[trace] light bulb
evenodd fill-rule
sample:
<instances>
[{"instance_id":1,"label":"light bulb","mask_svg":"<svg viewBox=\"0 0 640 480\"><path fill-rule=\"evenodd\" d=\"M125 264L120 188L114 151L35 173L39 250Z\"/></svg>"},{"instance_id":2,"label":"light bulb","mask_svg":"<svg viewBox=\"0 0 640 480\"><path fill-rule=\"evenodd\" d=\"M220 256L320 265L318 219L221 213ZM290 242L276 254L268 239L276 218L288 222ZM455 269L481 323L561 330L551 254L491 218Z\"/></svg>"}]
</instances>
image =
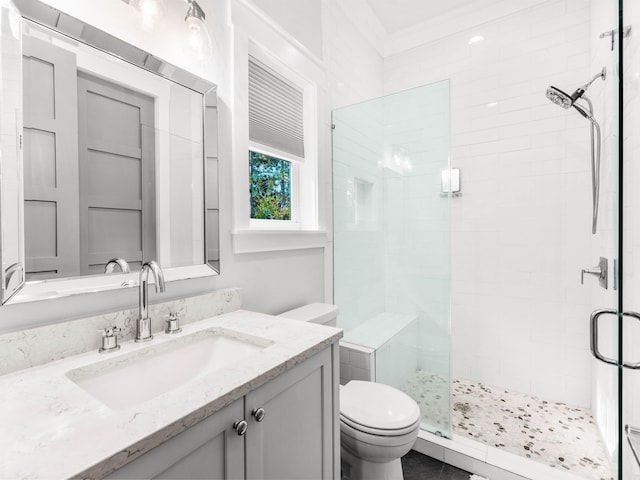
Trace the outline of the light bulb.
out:
<instances>
[{"instance_id":1,"label":"light bulb","mask_svg":"<svg viewBox=\"0 0 640 480\"><path fill-rule=\"evenodd\" d=\"M161 16L164 16L164 6L162 0L131 0L130 4L142 15L142 25L145 30L149 30L153 28Z\"/></svg>"},{"instance_id":2,"label":"light bulb","mask_svg":"<svg viewBox=\"0 0 640 480\"><path fill-rule=\"evenodd\" d=\"M189 36L187 41L189 48L198 60L204 60L210 57L212 54L211 40L207 31L204 21L206 17L204 12L194 0L188 0L189 6L185 19L189 32Z\"/></svg>"}]
</instances>

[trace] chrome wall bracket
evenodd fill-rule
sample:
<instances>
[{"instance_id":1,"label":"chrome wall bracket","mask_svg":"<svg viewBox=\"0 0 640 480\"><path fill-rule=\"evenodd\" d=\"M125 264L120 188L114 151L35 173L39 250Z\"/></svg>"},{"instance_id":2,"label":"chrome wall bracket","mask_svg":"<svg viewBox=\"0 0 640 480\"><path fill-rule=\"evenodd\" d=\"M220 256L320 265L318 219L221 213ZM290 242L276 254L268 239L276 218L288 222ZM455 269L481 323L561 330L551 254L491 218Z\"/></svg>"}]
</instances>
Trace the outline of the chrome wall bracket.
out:
<instances>
[{"instance_id":1,"label":"chrome wall bracket","mask_svg":"<svg viewBox=\"0 0 640 480\"><path fill-rule=\"evenodd\" d=\"M603 288L608 289L608 261L605 257L600 257L598 265L594 267L581 270L581 284L584 284L584 275L587 274L597 276L599 283Z\"/></svg>"},{"instance_id":2,"label":"chrome wall bracket","mask_svg":"<svg viewBox=\"0 0 640 480\"><path fill-rule=\"evenodd\" d=\"M611 37L611 51L613 51L615 46L615 37L619 30L617 28L612 30L601 33L599 37L600 39L604 38ZM625 26L622 33L623 37L623 38L627 38L630 34L631 28L631 26Z\"/></svg>"}]
</instances>

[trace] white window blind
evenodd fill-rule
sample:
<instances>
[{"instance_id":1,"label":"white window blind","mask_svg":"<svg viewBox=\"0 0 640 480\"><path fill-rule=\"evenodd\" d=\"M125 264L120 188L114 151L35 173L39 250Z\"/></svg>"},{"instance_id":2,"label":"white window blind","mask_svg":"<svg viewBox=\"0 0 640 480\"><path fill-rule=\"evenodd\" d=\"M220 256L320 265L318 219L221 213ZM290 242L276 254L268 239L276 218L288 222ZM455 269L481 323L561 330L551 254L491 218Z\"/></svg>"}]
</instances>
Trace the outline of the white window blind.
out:
<instances>
[{"instance_id":1,"label":"white window blind","mask_svg":"<svg viewBox=\"0 0 640 480\"><path fill-rule=\"evenodd\" d=\"M303 91L269 67L252 56L249 56L249 137L252 142L256 142L299 157L304 159L303 98Z\"/></svg>"}]
</instances>

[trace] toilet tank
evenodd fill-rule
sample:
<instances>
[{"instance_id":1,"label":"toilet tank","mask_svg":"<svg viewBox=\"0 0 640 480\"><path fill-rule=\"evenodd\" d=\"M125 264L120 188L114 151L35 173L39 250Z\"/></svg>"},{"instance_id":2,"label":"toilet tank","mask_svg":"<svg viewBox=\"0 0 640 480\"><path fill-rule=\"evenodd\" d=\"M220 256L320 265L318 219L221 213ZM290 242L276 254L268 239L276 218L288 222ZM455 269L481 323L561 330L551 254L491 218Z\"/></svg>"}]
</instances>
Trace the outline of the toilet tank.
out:
<instances>
[{"instance_id":1,"label":"toilet tank","mask_svg":"<svg viewBox=\"0 0 640 480\"><path fill-rule=\"evenodd\" d=\"M279 316L291 319L315 323L335 327L337 324L337 317L339 310L337 306L335 305L323 303L312 303L280 314Z\"/></svg>"}]
</instances>

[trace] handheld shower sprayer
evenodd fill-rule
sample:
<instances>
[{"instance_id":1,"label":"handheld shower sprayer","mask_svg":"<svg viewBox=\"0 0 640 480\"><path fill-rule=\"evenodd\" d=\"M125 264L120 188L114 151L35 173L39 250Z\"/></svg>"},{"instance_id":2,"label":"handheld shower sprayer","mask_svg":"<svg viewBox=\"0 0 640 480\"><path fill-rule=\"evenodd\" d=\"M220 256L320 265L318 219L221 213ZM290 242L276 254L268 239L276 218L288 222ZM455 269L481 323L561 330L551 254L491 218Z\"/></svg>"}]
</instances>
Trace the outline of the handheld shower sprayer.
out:
<instances>
[{"instance_id":1,"label":"handheld shower sprayer","mask_svg":"<svg viewBox=\"0 0 640 480\"><path fill-rule=\"evenodd\" d=\"M590 86L599 78L606 80L606 66L602 70L582 86L577 88L572 94L568 94L557 87L551 86L546 90L546 95L549 100L565 109L573 108L591 123L590 135L591 139L591 159L592 181L592 199L593 205L592 228L592 233L596 234L597 227L600 181L600 163L601 137L600 126L593 116L593 107L592 103L585 93ZM584 102L584 104L576 104L579 100Z\"/></svg>"},{"instance_id":2,"label":"handheld shower sprayer","mask_svg":"<svg viewBox=\"0 0 640 480\"><path fill-rule=\"evenodd\" d=\"M547 98L557 105L561 106L563 108L568 109L572 107L576 108L585 118L589 118L584 110L575 104L576 101L584 96L584 94L591 84L599 78L606 79L606 67L603 67L603 69L585 84L577 88L572 94L568 94L562 90L554 86L548 87L546 94Z\"/></svg>"}]
</instances>

